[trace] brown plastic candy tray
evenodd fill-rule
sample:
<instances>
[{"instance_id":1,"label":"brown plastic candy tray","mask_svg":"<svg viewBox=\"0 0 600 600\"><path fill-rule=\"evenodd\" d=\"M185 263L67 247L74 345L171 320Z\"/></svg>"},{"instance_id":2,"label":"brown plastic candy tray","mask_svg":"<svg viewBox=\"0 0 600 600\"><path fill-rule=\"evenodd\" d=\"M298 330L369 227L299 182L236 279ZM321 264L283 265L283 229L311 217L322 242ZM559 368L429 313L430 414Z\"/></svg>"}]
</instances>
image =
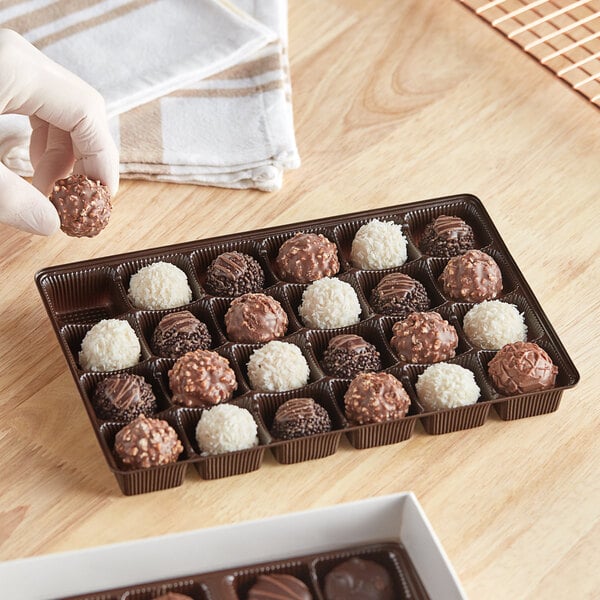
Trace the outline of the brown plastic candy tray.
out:
<instances>
[{"instance_id":1,"label":"brown plastic candy tray","mask_svg":"<svg viewBox=\"0 0 600 600\"><path fill-rule=\"evenodd\" d=\"M441 434L483 425L492 409L505 421L557 411L563 391L574 386L579 380L578 372L479 199L471 195L458 195L384 208L107 257L43 269L35 275L37 286L108 464L125 495L148 492L182 485L188 466L193 464L203 478L211 479L258 470L267 449L281 463L286 464L325 457L336 452L342 435L357 449L396 443L411 438L418 420L428 434ZM491 255L501 267L504 289L499 299L516 305L525 316L529 341L535 341L548 352L559 371L554 389L507 397L496 393L487 374L487 364L495 353L472 346L462 332L462 318L472 305L447 299L437 280L447 261L420 253L419 240L426 225L441 214L460 216L474 229L476 247ZM109 374L84 372L77 359L83 337L96 322L110 317L128 321L141 340L142 362L125 371L143 375L153 388L158 402L158 417L166 419L179 434L185 449L177 463L149 469L125 470L118 465L113 454L114 436L124 423L105 421L97 417L91 400L96 384ZM257 422L260 444L255 448L212 457L200 455L193 433L202 410L181 408L172 404L167 374L174 361L154 355L150 345L151 334L162 315L185 308L208 325L213 341L212 349L229 359L238 379L238 388L232 401L250 410ZM234 249L256 257L265 272L265 292L279 300L288 314L289 326L284 341L298 345L310 366L310 379L306 387L283 393L259 393L251 389L245 364L256 345L232 343L227 338L223 317L232 299L210 295L203 288L207 267L218 254ZM395 271L405 272L423 283L431 300L431 310L436 311L456 327L460 339L456 358L450 360L473 371L482 395L475 405L434 412L425 411L416 397L414 384L426 365L400 363L389 344L394 318L376 313L368 301L370 291L385 274ZM341 269L337 276L355 287L361 306L361 322L341 329L316 330L305 327L297 311L306 285L288 283L279 279L274 263L279 245L298 231L322 233L337 245ZM402 381L413 402L405 418L373 425L354 426L345 418L343 396L351 381L327 376L320 362L329 338L339 333L358 333L377 347L381 355L383 369ZM187 275L194 296L191 303L178 309L157 311L136 309L126 297L130 276L142 267L157 261L168 261L180 267ZM363 270L352 267L349 260L352 239L360 226L375 218L401 223L408 242L408 261L400 268L384 270ZM290 441L273 440L269 431L275 409L286 399L310 395L328 411L333 425L331 432Z\"/></svg>"}]
</instances>

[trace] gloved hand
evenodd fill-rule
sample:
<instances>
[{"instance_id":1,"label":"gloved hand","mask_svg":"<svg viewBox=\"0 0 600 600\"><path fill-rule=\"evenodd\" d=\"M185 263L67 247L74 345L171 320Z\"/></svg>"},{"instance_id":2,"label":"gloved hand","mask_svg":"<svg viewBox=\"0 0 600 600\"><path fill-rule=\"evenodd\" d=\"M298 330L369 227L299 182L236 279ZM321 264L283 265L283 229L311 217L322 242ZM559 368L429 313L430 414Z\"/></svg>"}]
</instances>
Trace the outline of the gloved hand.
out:
<instances>
[{"instance_id":1,"label":"gloved hand","mask_svg":"<svg viewBox=\"0 0 600 600\"><path fill-rule=\"evenodd\" d=\"M32 233L48 235L56 231L60 225L59 216L48 198L55 181L72 173L83 174L108 186L113 195L117 192L119 175L119 156L108 128L104 100L97 91L73 74L44 55L15 32L7 29L0 29L0 114L11 113L28 115L33 129L30 142L30 157L34 170L32 185L0 163L0 221Z\"/></svg>"}]
</instances>

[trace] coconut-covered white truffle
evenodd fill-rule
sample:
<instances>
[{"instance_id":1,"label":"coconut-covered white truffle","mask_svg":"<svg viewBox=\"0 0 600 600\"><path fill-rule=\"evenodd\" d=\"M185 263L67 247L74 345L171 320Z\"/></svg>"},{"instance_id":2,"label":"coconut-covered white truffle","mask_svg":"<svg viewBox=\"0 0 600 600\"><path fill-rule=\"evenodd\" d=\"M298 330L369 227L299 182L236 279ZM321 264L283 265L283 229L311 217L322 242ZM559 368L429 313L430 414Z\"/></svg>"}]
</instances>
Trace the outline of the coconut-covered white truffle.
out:
<instances>
[{"instance_id":1,"label":"coconut-covered white truffle","mask_svg":"<svg viewBox=\"0 0 600 600\"><path fill-rule=\"evenodd\" d=\"M118 319L106 319L100 321L89 330L82 341L79 357L79 363L83 369L91 371L109 371L127 368L138 363L141 355L140 343L132 327L127 321Z\"/></svg>"},{"instance_id":2,"label":"coconut-covered white truffle","mask_svg":"<svg viewBox=\"0 0 600 600\"><path fill-rule=\"evenodd\" d=\"M213 455L247 449L258 445L257 426L250 412L244 408L229 404L222 404L203 411L200 419L196 427L196 439L202 455Z\"/></svg>"},{"instance_id":3,"label":"coconut-covered white truffle","mask_svg":"<svg viewBox=\"0 0 600 600\"><path fill-rule=\"evenodd\" d=\"M179 307L192 302L192 292L185 272L172 263L159 261L143 267L130 278L128 297L134 306L141 309L154 310Z\"/></svg>"},{"instance_id":4,"label":"coconut-covered white truffle","mask_svg":"<svg viewBox=\"0 0 600 600\"><path fill-rule=\"evenodd\" d=\"M483 349L498 349L507 344L519 341L526 341L527 335L527 327L525 323L523 314L519 312L515 305L497 300L484 301L476 305L465 314L463 321L463 329L469 341Z\"/></svg>"},{"instance_id":5,"label":"coconut-covered white truffle","mask_svg":"<svg viewBox=\"0 0 600 600\"><path fill-rule=\"evenodd\" d=\"M475 404L480 397L480 390L475 380L473 372L457 364L441 362L428 367L424 372L419 375L416 385L416 389L418 397L425 410L430 411L440 410Z\"/></svg>"},{"instance_id":6,"label":"coconut-covered white truffle","mask_svg":"<svg viewBox=\"0 0 600 600\"><path fill-rule=\"evenodd\" d=\"M295 389L304 385L309 381L310 372L308 364L299 347L290 343L278 341L271 341L253 352L247 364L248 376L251 388L258 391L267 392L277 392Z\"/></svg>"},{"instance_id":7,"label":"coconut-covered white truffle","mask_svg":"<svg viewBox=\"0 0 600 600\"><path fill-rule=\"evenodd\" d=\"M306 326L320 329L337 328L355 324L360 320L361 309L357 294L352 286L348 283L335 278L324 278L314 282L307 287L303 294L301 303L298 310L300 317Z\"/></svg>"},{"instance_id":8,"label":"coconut-covered white truffle","mask_svg":"<svg viewBox=\"0 0 600 600\"><path fill-rule=\"evenodd\" d=\"M403 265L407 259L407 242L400 225L390 221L380 221L375 219L360 227L355 236L352 243L350 258L352 264L358 268L367 269L384 269L397 267Z\"/></svg>"}]
</instances>

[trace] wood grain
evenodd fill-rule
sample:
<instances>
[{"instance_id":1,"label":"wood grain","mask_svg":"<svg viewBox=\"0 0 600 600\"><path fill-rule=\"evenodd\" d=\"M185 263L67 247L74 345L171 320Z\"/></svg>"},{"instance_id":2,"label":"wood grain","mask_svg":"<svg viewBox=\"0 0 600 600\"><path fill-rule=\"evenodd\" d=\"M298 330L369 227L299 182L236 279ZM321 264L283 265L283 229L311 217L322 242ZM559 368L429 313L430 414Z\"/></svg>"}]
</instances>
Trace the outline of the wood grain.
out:
<instances>
[{"instance_id":1,"label":"wood grain","mask_svg":"<svg viewBox=\"0 0 600 600\"><path fill-rule=\"evenodd\" d=\"M598 347L599 325L600 135L597 111L482 23L459 3L426 0L399 2L395 0L291 0L290 5L290 52L298 142L304 165L287 175L283 190L274 194L123 181L110 227L96 240L73 240L59 233L48 240L0 227L1 314L0 343L0 559L10 559L234 522L404 490L415 491L471 598L592 598L600 596L599 543L600 485L599 407L594 378L600 358ZM419 429L408 443L358 452L344 442L335 457L284 467L268 457L259 472L217 481L202 481L191 469L182 488L130 498L122 496L102 457L33 282L34 273L44 266L461 192L480 196L583 376L579 386L566 394L557 413L505 424L494 416L480 429L433 437Z\"/></svg>"}]
</instances>

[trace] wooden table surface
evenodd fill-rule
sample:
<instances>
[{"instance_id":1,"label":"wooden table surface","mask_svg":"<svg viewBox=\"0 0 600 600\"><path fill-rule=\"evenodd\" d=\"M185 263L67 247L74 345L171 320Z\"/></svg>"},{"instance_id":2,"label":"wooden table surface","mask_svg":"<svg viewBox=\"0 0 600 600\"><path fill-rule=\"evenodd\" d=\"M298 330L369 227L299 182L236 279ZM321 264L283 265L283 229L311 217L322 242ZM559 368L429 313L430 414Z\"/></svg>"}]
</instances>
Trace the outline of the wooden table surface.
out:
<instances>
[{"instance_id":1,"label":"wooden table surface","mask_svg":"<svg viewBox=\"0 0 600 600\"><path fill-rule=\"evenodd\" d=\"M0 302L0 559L5 560L235 522L407 490L415 491L471 599L600 597L600 461L598 392L592 379L598 364L599 311L600 113L454 1L292 0L290 7L290 49L298 143L303 167L286 175L283 191L271 194L124 180L110 226L98 239L76 240L59 233L47 240L0 226L2 292ZM557 413L507 423L492 416L482 428L432 437L420 430L407 443L357 452L345 442L333 458L283 467L269 457L257 473L204 482L191 469L182 488L124 498L105 462L34 284L33 274L42 267L84 259L468 191L480 196L582 375L580 385L565 393Z\"/></svg>"}]
</instances>

